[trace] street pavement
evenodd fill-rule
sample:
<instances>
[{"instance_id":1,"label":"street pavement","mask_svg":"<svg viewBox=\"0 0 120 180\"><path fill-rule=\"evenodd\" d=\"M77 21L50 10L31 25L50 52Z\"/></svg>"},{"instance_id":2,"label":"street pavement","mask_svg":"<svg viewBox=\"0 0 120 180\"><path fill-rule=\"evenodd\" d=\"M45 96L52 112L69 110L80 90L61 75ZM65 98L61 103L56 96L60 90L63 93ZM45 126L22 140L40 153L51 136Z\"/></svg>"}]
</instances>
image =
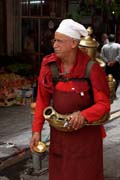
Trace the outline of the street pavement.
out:
<instances>
[{"instance_id":1,"label":"street pavement","mask_svg":"<svg viewBox=\"0 0 120 180\"><path fill-rule=\"evenodd\" d=\"M105 125L106 130L107 134L107 136L104 140L104 168L105 180L120 180L120 117L119 117L114 120L109 122L106 124ZM111 112L116 111L120 109L120 86L117 91L117 97L119 97L115 100L114 101L112 105L111 103Z\"/></svg>"},{"instance_id":2,"label":"street pavement","mask_svg":"<svg viewBox=\"0 0 120 180\"><path fill-rule=\"evenodd\" d=\"M31 137L31 125L33 117L32 116L30 107L29 103L28 105L22 106L1 107L0 108L0 123L1 121L0 128L0 142L12 143L19 147L20 146L29 146L29 142ZM103 145L104 151L104 168L105 180L120 180L120 119L119 117L113 120L109 121L104 125L107 133L107 137L103 140L104 147ZM120 109L120 85L117 92L117 97L118 97L111 105L111 113ZM45 123L42 133L42 140L46 142L49 138L49 127L47 123ZM44 173L46 174L41 175L37 180L48 180L48 173ZM0 152L0 157L2 156L6 156L6 152ZM45 166L47 160L45 158L45 163L43 158L43 163ZM35 178L30 178L31 180L35 180ZM17 180L19 179L15 179L13 180Z\"/></svg>"}]
</instances>

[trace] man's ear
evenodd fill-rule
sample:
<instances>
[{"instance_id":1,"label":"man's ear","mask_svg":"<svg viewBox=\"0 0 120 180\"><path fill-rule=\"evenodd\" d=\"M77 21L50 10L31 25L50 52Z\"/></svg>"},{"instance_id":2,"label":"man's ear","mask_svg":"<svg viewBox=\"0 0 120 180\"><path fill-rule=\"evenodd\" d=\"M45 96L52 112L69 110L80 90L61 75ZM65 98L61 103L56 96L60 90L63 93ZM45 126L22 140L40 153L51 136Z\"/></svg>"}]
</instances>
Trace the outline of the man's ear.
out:
<instances>
[{"instance_id":1,"label":"man's ear","mask_svg":"<svg viewBox=\"0 0 120 180\"><path fill-rule=\"evenodd\" d=\"M78 46L79 43L78 40L73 39L72 46L72 48L76 48L74 47Z\"/></svg>"}]
</instances>

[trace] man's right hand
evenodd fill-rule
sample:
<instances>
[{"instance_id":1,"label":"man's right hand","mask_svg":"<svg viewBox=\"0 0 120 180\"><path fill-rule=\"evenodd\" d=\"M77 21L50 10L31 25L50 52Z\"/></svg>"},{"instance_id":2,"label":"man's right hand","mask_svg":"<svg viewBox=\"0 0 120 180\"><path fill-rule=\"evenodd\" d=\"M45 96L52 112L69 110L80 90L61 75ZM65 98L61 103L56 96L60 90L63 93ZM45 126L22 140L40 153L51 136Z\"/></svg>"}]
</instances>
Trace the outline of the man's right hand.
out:
<instances>
[{"instance_id":1,"label":"man's right hand","mask_svg":"<svg viewBox=\"0 0 120 180\"><path fill-rule=\"evenodd\" d=\"M39 132L34 132L30 141L30 149L33 153L33 148L36 144L37 145L38 142L41 138L41 136Z\"/></svg>"},{"instance_id":2,"label":"man's right hand","mask_svg":"<svg viewBox=\"0 0 120 180\"><path fill-rule=\"evenodd\" d=\"M110 62L109 61L107 65L110 67L111 67L118 61L112 60Z\"/></svg>"}]
</instances>

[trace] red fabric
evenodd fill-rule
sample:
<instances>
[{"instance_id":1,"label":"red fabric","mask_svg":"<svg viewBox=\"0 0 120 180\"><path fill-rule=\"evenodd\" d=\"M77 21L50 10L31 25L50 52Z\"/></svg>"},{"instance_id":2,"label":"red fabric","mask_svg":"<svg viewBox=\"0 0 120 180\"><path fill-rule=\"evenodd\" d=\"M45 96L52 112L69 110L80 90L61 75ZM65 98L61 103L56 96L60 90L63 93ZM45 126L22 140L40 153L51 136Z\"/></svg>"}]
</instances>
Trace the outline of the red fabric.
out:
<instances>
[{"instance_id":1,"label":"red fabric","mask_svg":"<svg viewBox=\"0 0 120 180\"><path fill-rule=\"evenodd\" d=\"M44 120L42 113L44 108L49 105L51 97L51 95L54 91L54 87L52 83L51 70L50 72L49 62L56 61L58 66L62 73L61 63L60 59L57 58L53 52L53 54L46 56L43 60L38 81L38 94L36 104L35 114L33 122L32 127L33 132L39 132L41 131L43 126ZM93 65L93 67L90 76L94 93L95 103L92 107L86 109L81 112L85 117L88 121L95 121L101 118L104 114L109 112L110 108L109 95L109 89L108 84L105 78L105 74L101 67L97 64L97 63ZM83 77L85 73L86 65L89 59L89 57L85 54L80 51L78 51L76 62L70 73L70 74L66 76L70 78L75 77ZM69 89L70 84L65 85L65 87L63 83L58 83L57 87L55 88L62 89ZM98 82L99 79L99 84Z\"/></svg>"},{"instance_id":2,"label":"red fabric","mask_svg":"<svg viewBox=\"0 0 120 180\"><path fill-rule=\"evenodd\" d=\"M71 180L75 179L77 180L81 179L84 180L88 180L88 176L90 180L102 180L104 179L103 174L103 162L102 145L101 126L89 126L82 128L77 131L74 131L70 133L66 133L58 131L53 128L51 128L51 132L49 160L49 180L64 180L68 179ZM89 98L89 93L85 92L87 91L89 86L85 82L77 81L72 80L72 87L70 82L69 85L66 81L64 84L68 84L67 91L62 91L62 88L58 85L55 89L53 95L53 104L56 111L62 114L69 113L83 109L86 109L86 106L91 106L91 102ZM84 96L81 96L80 92L82 91L84 94ZM59 87L60 89L56 89ZM87 169L87 174L86 172Z\"/></svg>"},{"instance_id":3,"label":"red fabric","mask_svg":"<svg viewBox=\"0 0 120 180\"><path fill-rule=\"evenodd\" d=\"M51 136L49 154L49 180L100 180L104 180L103 173L103 165L102 142L101 131L100 126L92 126L90 127L85 127L76 131L69 133L58 131L53 128L51 128Z\"/></svg>"},{"instance_id":4,"label":"red fabric","mask_svg":"<svg viewBox=\"0 0 120 180\"><path fill-rule=\"evenodd\" d=\"M94 102L93 99L91 99L88 87L87 85L86 88L81 87L81 91L78 87L78 89L73 86L74 88L74 90L68 91L70 92L55 89L54 93L53 94L53 106L58 113L63 114L70 114L77 111L82 111L82 110L87 108L91 106ZM84 85L84 83L80 82L78 83L82 85Z\"/></svg>"}]
</instances>

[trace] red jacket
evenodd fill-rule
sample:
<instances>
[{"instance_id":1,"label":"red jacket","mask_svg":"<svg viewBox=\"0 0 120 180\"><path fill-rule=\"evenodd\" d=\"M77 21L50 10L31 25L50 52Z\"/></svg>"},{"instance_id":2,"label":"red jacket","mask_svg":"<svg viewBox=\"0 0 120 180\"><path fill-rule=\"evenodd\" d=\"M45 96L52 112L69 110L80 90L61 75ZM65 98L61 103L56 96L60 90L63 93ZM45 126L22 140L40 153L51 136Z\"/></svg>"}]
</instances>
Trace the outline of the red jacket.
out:
<instances>
[{"instance_id":1,"label":"red jacket","mask_svg":"<svg viewBox=\"0 0 120 180\"><path fill-rule=\"evenodd\" d=\"M44 123L43 112L44 108L48 106L49 106L52 92L54 88L56 88L61 89L66 91L70 89L72 84L68 83L60 82L54 87L52 81L51 71L50 70L49 63L55 60L61 72L63 72L63 68L60 59L59 60L53 52L51 55L46 56L43 60L38 81L38 91L37 96L35 113L33 122L32 127L32 131L35 132L41 132ZM86 109L81 111L82 115L90 122L96 121L98 120L104 115L110 111L110 110L109 87L107 82L105 73L98 63L95 63L92 68L90 75L90 79L92 84L94 96L94 100L95 104L90 107ZM79 50L78 51L78 52L75 65L73 67L70 72L68 76L69 78L74 77L80 78L84 76L87 63L89 60L91 58Z\"/></svg>"}]
</instances>

